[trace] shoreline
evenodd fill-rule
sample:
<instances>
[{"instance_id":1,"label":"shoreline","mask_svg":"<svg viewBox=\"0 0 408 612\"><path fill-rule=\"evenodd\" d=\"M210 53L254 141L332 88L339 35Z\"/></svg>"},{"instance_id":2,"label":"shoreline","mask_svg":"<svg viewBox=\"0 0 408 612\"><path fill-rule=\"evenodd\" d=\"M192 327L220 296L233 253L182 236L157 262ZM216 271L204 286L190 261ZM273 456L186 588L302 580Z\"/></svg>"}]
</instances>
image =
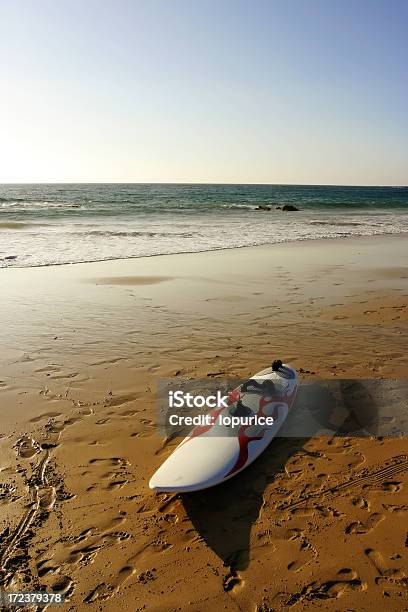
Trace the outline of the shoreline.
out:
<instances>
[{"instance_id":1,"label":"shoreline","mask_svg":"<svg viewBox=\"0 0 408 612\"><path fill-rule=\"evenodd\" d=\"M392 238L401 238L407 235L408 232L395 232L364 235L357 235L337 237L324 237L297 239L271 243L267 242L262 244L225 247L194 251L185 251L166 253L162 253L147 255L140 255L128 257L85 261L60 263L42 264L26 266L8 266L0 267L0 271L8 269L20 269L41 268L95 264L101 264L105 262L113 262L128 261L151 258L199 254L217 252L246 249L258 249L262 248L287 245L311 243L338 242L366 239Z\"/></svg>"}]
</instances>

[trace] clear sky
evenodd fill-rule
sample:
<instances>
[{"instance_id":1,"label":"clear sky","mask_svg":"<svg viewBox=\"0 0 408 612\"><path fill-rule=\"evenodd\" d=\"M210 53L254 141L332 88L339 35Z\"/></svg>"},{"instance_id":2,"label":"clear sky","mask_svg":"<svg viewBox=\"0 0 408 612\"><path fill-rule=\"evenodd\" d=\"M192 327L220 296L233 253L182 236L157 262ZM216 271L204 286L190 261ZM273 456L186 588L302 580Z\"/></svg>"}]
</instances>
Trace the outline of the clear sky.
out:
<instances>
[{"instance_id":1,"label":"clear sky","mask_svg":"<svg viewBox=\"0 0 408 612\"><path fill-rule=\"evenodd\" d=\"M0 182L208 182L379 184L408 184L408 2L404 0L0 0Z\"/></svg>"}]
</instances>

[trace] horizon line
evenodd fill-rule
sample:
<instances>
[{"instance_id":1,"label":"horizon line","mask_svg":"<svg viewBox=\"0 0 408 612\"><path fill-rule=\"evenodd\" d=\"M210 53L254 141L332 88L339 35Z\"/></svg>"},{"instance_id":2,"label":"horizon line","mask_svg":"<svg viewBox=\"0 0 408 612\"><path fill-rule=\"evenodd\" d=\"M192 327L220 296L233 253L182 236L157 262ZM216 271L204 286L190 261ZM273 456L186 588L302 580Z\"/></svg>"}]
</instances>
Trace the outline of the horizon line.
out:
<instances>
[{"instance_id":1,"label":"horizon line","mask_svg":"<svg viewBox=\"0 0 408 612\"><path fill-rule=\"evenodd\" d=\"M206 185L217 186L228 186L226 185L244 186L301 187L371 187L379 188L381 187L398 188L407 188L408 184L365 184L355 183L351 184L327 183L294 183L244 182L221 182L171 181L75 181L7 181L1 182L0 180L0 185L193 185L202 186Z\"/></svg>"}]
</instances>

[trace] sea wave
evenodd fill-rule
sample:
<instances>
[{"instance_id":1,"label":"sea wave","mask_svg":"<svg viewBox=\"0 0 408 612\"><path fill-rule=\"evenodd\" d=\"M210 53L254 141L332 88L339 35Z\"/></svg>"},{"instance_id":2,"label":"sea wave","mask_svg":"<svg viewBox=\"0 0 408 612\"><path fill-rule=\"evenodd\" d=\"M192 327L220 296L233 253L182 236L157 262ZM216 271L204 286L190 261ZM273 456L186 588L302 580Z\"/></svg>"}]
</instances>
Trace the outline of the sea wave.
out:
<instances>
[{"instance_id":1,"label":"sea wave","mask_svg":"<svg viewBox=\"0 0 408 612\"><path fill-rule=\"evenodd\" d=\"M15 230L24 229L28 227L33 226L39 225L39 224L23 222L18 222L8 221L6 222L0 222L0 230Z\"/></svg>"},{"instance_id":2,"label":"sea wave","mask_svg":"<svg viewBox=\"0 0 408 612\"><path fill-rule=\"evenodd\" d=\"M224 204L223 203L222 208L229 210L236 210L234 209L241 210L249 211L256 210L258 206L259 205L253 204Z\"/></svg>"},{"instance_id":3,"label":"sea wave","mask_svg":"<svg viewBox=\"0 0 408 612\"><path fill-rule=\"evenodd\" d=\"M8 210L14 212L28 213L35 212L41 209L45 211L62 210L80 209L84 210L85 206L79 203L36 201L27 202L26 200L0 200L0 209L4 211Z\"/></svg>"},{"instance_id":4,"label":"sea wave","mask_svg":"<svg viewBox=\"0 0 408 612\"><path fill-rule=\"evenodd\" d=\"M25 198L11 197L13 198L1 197L0 198L0 202L5 202L3 203L12 202L17 202L21 201L22 202L26 201Z\"/></svg>"},{"instance_id":5,"label":"sea wave","mask_svg":"<svg viewBox=\"0 0 408 612\"><path fill-rule=\"evenodd\" d=\"M188 232L174 232L170 230L166 231L135 231L113 230L103 230L92 230L84 232L72 232L72 234L81 236L108 237L147 237L152 238L156 237L177 238L183 237L188 238L199 235L199 232L190 231Z\"/></svg>"},{"instance_id":6,"label":"sea wave","mask_svg":"<svg viewBox=\"0 0 408 612\"><path fill-rule=\"evenodd\" d=\"M337 222L324 220L322 221L317 220L313 220L309 222L312 225L333 226L339 227L343 226L347 227L348 226L353 227L362 226L363 224L362 222L350 221L335 221Z\"/></svg>"},{"instance_id":7,"label":"sea wave","mask_svg":"<svg viewBox=\"0 0 408 612\"><path fill-rule=\"evenodd\" d=\"M246 235L242 231L227 235L224 231L216 236L204 235L198 240L196 236L184 234L174 240L174 234L164 234L158 237L155 232L148 233L136 232L137 236L128 235L124 236L117 232L107 235L95 235L84 234L72 240L69 233L61 234L61 240L57 240L55 235L46 233L33 235L33 240L13 240L6 251L0 235L0 267L33 267L102 261L118 259L127 259L184 253L192 253L269 245L281 243L322 239L344 239L353 237L408 233L408 229L392 228L377 230L368 227L355 231L342 231L334 228L312 234L305 231L290 235L281 231L270 237L264 232ZM19 231L18 236L24 236Z\"/></svg>"}]
</instances>

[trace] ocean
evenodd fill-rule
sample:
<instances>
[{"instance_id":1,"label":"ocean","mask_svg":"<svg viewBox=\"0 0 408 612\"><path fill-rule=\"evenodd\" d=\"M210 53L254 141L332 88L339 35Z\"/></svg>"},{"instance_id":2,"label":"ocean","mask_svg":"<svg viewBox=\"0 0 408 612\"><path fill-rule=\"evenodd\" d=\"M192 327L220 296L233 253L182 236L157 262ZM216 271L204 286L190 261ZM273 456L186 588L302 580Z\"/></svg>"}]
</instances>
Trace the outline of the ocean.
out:
<instances>
[{"instance_id":1,"label":"ocean","mask_svg":"<svg viewBox=\"0 0 408 612\"><path fill-rule=\"evenodd\" d=\"M265 185L168 184L0 184L0 267L23 267L96 261L269 244L291 241L408 232L408 187L365 187ZM286 204L297 206L299 212L289 212L276 209ZM269 206L271 210L256 210L260 206Z\"/></svg>"}]
</instances>

